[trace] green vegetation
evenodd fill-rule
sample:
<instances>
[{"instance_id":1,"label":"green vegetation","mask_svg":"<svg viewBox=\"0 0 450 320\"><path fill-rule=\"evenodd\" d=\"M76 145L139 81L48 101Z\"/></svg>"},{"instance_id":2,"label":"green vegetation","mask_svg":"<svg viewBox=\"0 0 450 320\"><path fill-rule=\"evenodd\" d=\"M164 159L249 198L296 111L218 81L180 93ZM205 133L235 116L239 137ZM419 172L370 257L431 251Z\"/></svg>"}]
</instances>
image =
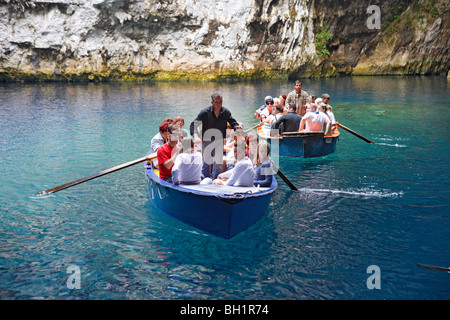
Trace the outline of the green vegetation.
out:
<instances>
[{"instance_id":1,"label":"green vegetation","mask_svg":"<svg viewBox=\"0 0 450 320\"><path fill-rule=\"evenodd\" d=\"M384 24L384 29L387 35L391 36L399 30L401 30L401 23L404 23L404 26L408 29L412 28L415 29L425 30L427 22L427 19L431 19L436 18L439 14L439 5L436 0L416 0L410 7L411 10L407 10L407 8L399 8L394 5L389 9L387 17ZM444 6L443 2L441 5Z\"/></svg>"},{"instance_id":2,"label":"green vegetation","mask_svg":"<svg viewBox=\"0 0 450 320\"><path fill-rule=\"evenodd\" d=\"M328 51L327 46L328 42L332 39L333 35L333 34L327 32L328 28L324 20L323 22L320 33L316 34L316 41L315 45L316 47L316 51L319 56L329 56L330 52Z\"/></svg>"}]
</instances>

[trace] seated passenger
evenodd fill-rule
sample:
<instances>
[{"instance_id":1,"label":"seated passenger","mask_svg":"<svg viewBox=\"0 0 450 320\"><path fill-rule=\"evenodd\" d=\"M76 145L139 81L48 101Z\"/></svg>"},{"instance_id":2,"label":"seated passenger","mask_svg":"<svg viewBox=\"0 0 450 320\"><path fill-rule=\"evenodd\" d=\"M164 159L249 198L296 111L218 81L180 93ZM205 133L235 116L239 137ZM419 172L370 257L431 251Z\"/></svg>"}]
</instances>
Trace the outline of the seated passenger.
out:
<instances>
[{"instance_id":1,"label":"seated passenger","mask_svg":"<svg viewBox=\"0 0 450 320\"><path fill-rule=\"evenodd\" d=\"M238 160L233 168L218 175L218 178L213 181L213 184L221 185L249 187L253 186L254 174L253 164L249 158L245 156L245 141L238 141L234 148L235 159Z\"/></svg>"},{"instance_id":2,"label":"seated passenger","mask_svg":"<svg viewBox=\"0 0 450 320\"><path fill-rule=\"evenodd\" d=\"M268 132L263 129L263 133L268 136L276 136L276 130L274 129L274 125L277 120L283 115L284 109L282 105L280 104L279 104L275 106L273 110L273 116L270 123L270 129ZM279 126L279 131L283 131L284 130L284 126L285 125L281 124Z\"/></svg>"},{"instance_id":3,"label":"seated passenger","mask_svg":"<svg viewBox=\"0 0 450 320\"><path fill-rule=\"evenodd\" d=\"M172 168L172 180L174 184L198 184L201 182L202 166L202 156L200 152L194 150L194 143L189 137L185 137L182 141L182 152L176 158L174 164Z\"/></svg>"},{"instance_id":4,"label":"seated passenger","mask_svg":"<svg viewBox=\"0 0 450 320\"><path fill-rule=\"evenodd\" d=\"M273 123L273 129L278 129L280 128L280 134L283 132L297 132L299 128L300 120L301 122L302 117L296 113L297 108L295 104L289 104L289 112L282 115L278 120ZM282 131L280 127L282 123L283 124L283 128Z\"/></svg>"},{"instance_id":5,"label":"seated passenger","mask_svg":"<svg viewBox=\"0 0 450 320\"><path fill-rule=\"evenodd\" d=\"M306 113L303 117L300 123L299 132L302 131L306 123L306 127L304 131L308 131L319 132L323 131L324 124L326 124L325 135L331 134L330 133L331 122L327 115L323 113L317 111L317 106L314 104L312 104L307 107Z\"/></svg>"},{"instance_id":6,"label":"seated passenger","mask_svg":"<svg viewBox=\"0 0 450 320\"><path fill-rule=\"evenodd\" d=\"M272 161L269 156L270 152L270 144L265 140L261 140L258 145L258 154L255 171L255 178L253 182L254 186L268 187L272 184L273 174L273 170Z\"/></svg>"},{"instance_id":7,"label":"seated passenger","mask_svg":"<svg viewBox=\"0 0 450 320\"><path fill-rule=\"evenodd\" d=\"M261 128L264 135L269 136L270 136L270 132L273 124L275 120L277 120L283 113L283 108L279 103L274 106L270 105L266 108L267 112L265 113L261 113L261 123L262 121L263 125ZM274 116L278 113L278 117ZM277 100L279 100L278 97ZM281 107L281 112L280 110Z\"/></svg>"},{"instance_id":8,"label":"seated passenger","mask_svg":"<svg viewBox=\"0 0 450 320\"><path fill-rule=\"evenodd\" d=\"M164 121L160 124L159 129L159 133L154 136L151 140L151 148L147 155L157 152L158 148L165 144L169 135L167 131L169 126L169 122ZM153 164L156 168L158 164L158 163L156 159L154 161L153 159ZM147 161L148 166L151 162L151 160L147 160Z\"/></svg>"},{"instance_id":9,"label":"seated passenger","mask_svg":"<svg viewBox=\"0 0 450 320\"><path fill-rule=\"evenodd\" d=\"M168 182L172 183L172 168L181 148L178 144L181 137L181 131L178 126L173 124L168 127L168 131L169 135L167 142L162 146L158 148L157 153L157 158L159 165L160 178Z\"/></svg>"},{"instance_id":10,"label":"seated passenger","mask_svg":"<svg viewBox=\"0 0 450 320\"><path fill-rule=\"evenodd\" d=\"M321 105L318 106L318 111L321 112L322 112L327 115L331 122L331 131L333 132L336 128L337 125L334 114L333 113L330 109L332 108L328 106L328 105L322 102Z\"/></svg>"},{"instance_id":11,"label":"seated passenger","mask_svg":"<svg viewBox=\"0 0 450 320\"><path fill-rule=\"evenodd\" d=\"M187 131L183 129L184 123L185 125L184 121L184 118L180 116L177 116L174 120L174 124L178 125L182 131L183 137L187 137L188 136L188 132Z\"/></svg>"},{"instance_id":12,"label":"seated passenger","mask_svg":"<svg viewBox=\"0 0 450 320\"><path fill-rule=\"evenodd\" d=\"M166 118L162 121L164 122L168 122L170 124L168 125L174 124L175 124L175 123L174 119L170 118Z\"/></svg>"},{"instance_id":13,"label":"seated passenger","mask_svg":"<svg viewBox=\"0 0 450 320\"><path fill-rule=\"evenodd\" d=\"M263 105L255 111L254 118L256 119L260 118L261 113L268 107L266 106L273 105L274 103L272 96L266 96L265 99L265 104Z\"/></svg>"},{"instance_id":14,"label":"seated passenger","mask_svg":"<svg viewBox=\"0 0 450 320\"><path fill-rule=\"evenodd\" d=\"M222 172L230 169L234 166L236 162L234 150L234 147L237 141L244 141L244 137L242 134L238 134L232 131L230 131L228 136L225 142L224 143L224 157L223 162L224 164ZM227 133L228 135L228 130Z\"/></svg>"}]
</instances>

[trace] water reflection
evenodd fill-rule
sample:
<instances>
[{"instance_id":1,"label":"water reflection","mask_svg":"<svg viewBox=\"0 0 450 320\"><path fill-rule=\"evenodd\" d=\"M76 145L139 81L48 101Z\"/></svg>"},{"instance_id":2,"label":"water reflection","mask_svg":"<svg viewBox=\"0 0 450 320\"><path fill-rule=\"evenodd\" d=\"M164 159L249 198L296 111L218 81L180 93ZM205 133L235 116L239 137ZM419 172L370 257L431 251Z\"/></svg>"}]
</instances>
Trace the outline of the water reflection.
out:
<instances>
[{"instance_id":1,"label":"water reflection","mask_svg":"<svg viewBox=\"0 0 450 320\"><path fill-rule=\"evenodd\" d=\"M450 181L447 158L450 146L447 122L447 79L418 77L360 77L356 78L304 79L304 89L309 93L329 92L337 120L379 144L371 145L343 131L336 152L323 158L309 159L282 158L279 162L283 172L300 190L294 193L281 180L266 214L258 223L230 240L223 240L196 230L160 213L148 201L142 168L137 166L82 184L49 197L33 198L31 194L140 157L146 153L162 119L182 115L188 125L203 107L208 107L211 93L219 90L224 96L224 104L247 128L255 124L254 110L261 105L266 95L276 96L293 90L292 82L203 83L16 84L0 84L0 165L0 208L2 243L0 250L0 294L1 298L128 299L354 299L368 298L435 299L449 296L443 277L415 271L416 262L448 266L449 252L445 244L449 243L448 206L450 200L447 186ZM382 293L369 292L365 286L367 265L378 264L389 278ZM70 293L65 285L66 269L69 264L80 265L83 275L82 290Z\"/></svg>"}]
</instances>

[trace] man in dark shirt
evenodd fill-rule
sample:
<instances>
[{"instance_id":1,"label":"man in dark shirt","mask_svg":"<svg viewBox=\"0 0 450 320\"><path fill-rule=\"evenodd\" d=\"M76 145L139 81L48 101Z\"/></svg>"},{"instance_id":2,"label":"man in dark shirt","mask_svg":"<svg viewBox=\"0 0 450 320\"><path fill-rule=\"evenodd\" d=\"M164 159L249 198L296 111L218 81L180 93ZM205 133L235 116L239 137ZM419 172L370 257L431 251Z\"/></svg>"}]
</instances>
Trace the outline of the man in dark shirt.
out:
<instances>
[{"instance_id":1,"label":"man in dark shirt","mask_svg":"<svg viewBox=\"0 0 450 320\"><path fill-rule=\"evenodd\" d=\"M211 106L200 111L200 112L196 118L190 125L190 133L194 138L194 142L197 144L201 142L202 146L203 164L202 173L204 178L209 177L215 180L220 172L220 167L223 162L223 142L226 135L227 122L229 123L232 129L243 129L233 117L228 109L222 106L223 100L222 96L219 94L213 94L211 97ZM202 134L200 140L198 128L201 124L202 128ZM212 174L211 171L211 164L212 166Z\"/></svg>"},{"instance_id":2,"label":"man in dark shirt","mask_svg":"<svg viewBox=\"0 0 450 320\"><path fill-rule=\"evenodd\" d=\"M283 125L283 132L297 132L302 118L301 116L297 114L296 109L297 109L296 105L291 103L289 106L288 113L282 115L273 125L273 129L277 129L279 128L282 123ZM281 131L280 134L282 133Z\"/></svg>"}]
</instances>

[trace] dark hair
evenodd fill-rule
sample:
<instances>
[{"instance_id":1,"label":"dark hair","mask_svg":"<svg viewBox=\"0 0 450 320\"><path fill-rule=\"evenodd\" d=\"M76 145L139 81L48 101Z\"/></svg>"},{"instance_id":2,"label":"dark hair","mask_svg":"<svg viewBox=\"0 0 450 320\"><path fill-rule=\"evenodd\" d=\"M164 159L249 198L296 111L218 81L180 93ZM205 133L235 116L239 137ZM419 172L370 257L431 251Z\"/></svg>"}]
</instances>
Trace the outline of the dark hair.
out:
<instances>
[{"instance_id":1,"label":"dark hair","mask_svg":"<svg viewBox=\"0 0 450 320\"><path fill-rule=\"evenodd\" d=\"M168 122L170 124L174 122L175 121L171 118L167 118L162 121L164 122Z\"/></svg>"},{"instance_id":2,"label":"dark hair","mask_svg":"<svg viewBox=\"0 0 450 320\"><path fill-rule=\"evenodd\" d=\"M282 105L279 104L278 103L275 107L276 110L280 112L283 112L284 109Z\"/></svg>"},{"instance_id":3,"label":"dark hair","mask_svg":"<svg viewBox=\"0 0 450 320\"><path fill-rule=\"evenodd\" d=\"M175 124L172 124L168 126L168 132L171 134L175 131L179 130L180 128L179 126Z\"/></svg>"},{"instance_id":4,"label":"dark hair","mask_svg":"<svg viewBox=\"0 0 450 320\"><path fill-rule=\"evenodd\" d=\"M296 80L295 83L299 83L301 84L303 83L299 80Z\"/></svg>"},{"instance_id":5,"label":"dark hair","mask_svg":"<svg viewBox=\"0 0 450 320\"><path fill-rule=\"evenodd\" d=\"M169 123L165 121L161 123L159 127L159 131L165 133L163 132L167 132L168 131Z\"/></svg>"},{"instance_id":6,"label":"dark hair","mask_svg":"<svg viewBox=\"0 0 450 320\"><path fill-rule=\"evenodd\" d=\"M297 106L295 104L291 103L288 104L290 109L291 108L292 108L294 112L295 111L297 110Z\"/></svg>"}]
</instances>

